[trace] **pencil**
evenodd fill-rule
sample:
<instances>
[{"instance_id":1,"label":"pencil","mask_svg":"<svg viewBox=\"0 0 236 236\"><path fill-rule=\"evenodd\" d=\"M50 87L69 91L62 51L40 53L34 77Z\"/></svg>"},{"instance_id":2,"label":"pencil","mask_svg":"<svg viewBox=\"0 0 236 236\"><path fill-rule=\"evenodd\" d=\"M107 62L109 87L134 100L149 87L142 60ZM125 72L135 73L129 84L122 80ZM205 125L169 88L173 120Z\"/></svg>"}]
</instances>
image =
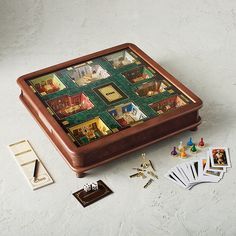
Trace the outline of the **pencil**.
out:
<instances>
[{"instance_id":1,"label":"pencil","mask_svg":"<svg viewBox=\"0 0 236 236\"><path fill-rule=\"evenodd\" d=\"M150 159L149 162L153 170L154 172L155 170L155 169Z\"/></svg>"},{"instance_id":2,"label":"pencil","mask_svg":"<svg viewBox=\"0 0 236 236\"><path fill-rule=\"evenodd\" d=\"M36 158L35 163L33 175L34 181L36 181L37 177L38 161Z\"/></svg>"}]
</instances>

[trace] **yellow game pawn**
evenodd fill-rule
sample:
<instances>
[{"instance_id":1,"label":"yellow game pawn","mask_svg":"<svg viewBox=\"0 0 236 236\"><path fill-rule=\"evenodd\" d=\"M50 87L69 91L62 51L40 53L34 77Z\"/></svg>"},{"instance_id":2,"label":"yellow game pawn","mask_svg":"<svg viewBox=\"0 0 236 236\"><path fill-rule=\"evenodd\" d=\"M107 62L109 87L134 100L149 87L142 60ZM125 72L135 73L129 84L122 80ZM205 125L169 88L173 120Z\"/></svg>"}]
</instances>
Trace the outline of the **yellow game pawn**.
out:
<instances>
[{"instance_id":1,"label":"yellow game pawn","mask_svg":"<svg viewBox=\"0 0 236 236\"><path fill-rule=\"evenodd\" d=\"M183 159L187 157L187 153L186 153L184 148L183 148L180 153L180 157L183 158Z\"/></svg>"}]
</instances>

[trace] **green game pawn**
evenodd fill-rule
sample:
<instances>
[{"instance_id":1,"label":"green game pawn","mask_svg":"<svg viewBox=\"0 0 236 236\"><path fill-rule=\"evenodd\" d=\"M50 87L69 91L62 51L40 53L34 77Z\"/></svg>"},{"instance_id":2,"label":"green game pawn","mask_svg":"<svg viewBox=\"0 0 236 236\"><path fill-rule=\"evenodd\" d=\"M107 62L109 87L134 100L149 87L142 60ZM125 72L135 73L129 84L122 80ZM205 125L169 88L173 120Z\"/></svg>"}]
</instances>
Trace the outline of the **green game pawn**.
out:
<instances>
[{"instance_id":1,"label":"green game pawn","mask_svg":"<svg viewBox=\"0 0 236 236\"><path fill-rule=\"evenodd\" d=\"M196 153L197 152L197 148L196 147L194 143L190 150L192 153Z\"/></svg>"}]
</instances>

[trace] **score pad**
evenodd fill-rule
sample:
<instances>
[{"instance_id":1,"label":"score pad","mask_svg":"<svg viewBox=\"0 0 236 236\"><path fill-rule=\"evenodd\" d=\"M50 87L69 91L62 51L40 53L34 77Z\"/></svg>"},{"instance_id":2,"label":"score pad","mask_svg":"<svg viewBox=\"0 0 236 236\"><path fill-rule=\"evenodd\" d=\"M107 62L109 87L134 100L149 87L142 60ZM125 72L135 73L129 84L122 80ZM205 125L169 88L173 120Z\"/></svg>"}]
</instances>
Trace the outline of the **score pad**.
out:
<instances>
[{"instance_id":1,"label":"score pad","mask_svg":"<svg viewBox=\"0 0 236 236\"><path fill-rule=\"evenodd\" d=\"M28 140L24 140L17 142L8 146L15 159L27 180L32 189L35 190L50 184L54 182L52 178L38 157ZM34 167L36 159L38 160L37 177L35 181L33 177Z\"/></svg>"}]
</instances>

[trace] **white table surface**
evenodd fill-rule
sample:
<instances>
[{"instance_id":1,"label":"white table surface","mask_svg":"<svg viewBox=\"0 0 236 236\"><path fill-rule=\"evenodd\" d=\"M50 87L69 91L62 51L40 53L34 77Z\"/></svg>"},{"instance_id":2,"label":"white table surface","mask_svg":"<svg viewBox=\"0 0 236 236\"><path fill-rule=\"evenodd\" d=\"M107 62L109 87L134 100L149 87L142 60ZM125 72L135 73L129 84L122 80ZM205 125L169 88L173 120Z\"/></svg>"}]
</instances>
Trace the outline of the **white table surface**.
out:
<instances>
[{"instance_id":1,"label":"white table surface","mask_svg":"<svg viewBox=\"0 0 236 236\"><path fill-rule=\"evenodd\" d=\"M140 235L236 235L236 172L234 166L236 151L236 3L232 0L191 1L151 0L140 1L130 0L115 1L101 0L46 1L40 0L9 1L0 0L0 155L0 235L103 235L107 236ZM18 99L20 91L16 84L16 78L24 74L74 58L119 44L130 41L136 44L194 92L203 100L205 106L201 110L202 124L196 133L186 132L151 146L143 150L157 168L160 179L147 189L143 189L144 181L137 179L130 179L131 168L138 165L140 151L91 171L87 177L78 180ZM188 192L164 178L164 174L172 167L184 161L169 156L172 146L178 144L180 140L187 141L190 135L196 142L202 136L209 145L221 145L229 147L233 166L219 183L198 185ZM29 139L41 159L55 180L55 184L36 191L31 191L14 160L7 149L7 145L24 138ZM87 183L102 179L115 193L86 208L82 207L71 194ZM197 157L203 156L207 153L203 151Z\"/></svg>"}]
</instances>

